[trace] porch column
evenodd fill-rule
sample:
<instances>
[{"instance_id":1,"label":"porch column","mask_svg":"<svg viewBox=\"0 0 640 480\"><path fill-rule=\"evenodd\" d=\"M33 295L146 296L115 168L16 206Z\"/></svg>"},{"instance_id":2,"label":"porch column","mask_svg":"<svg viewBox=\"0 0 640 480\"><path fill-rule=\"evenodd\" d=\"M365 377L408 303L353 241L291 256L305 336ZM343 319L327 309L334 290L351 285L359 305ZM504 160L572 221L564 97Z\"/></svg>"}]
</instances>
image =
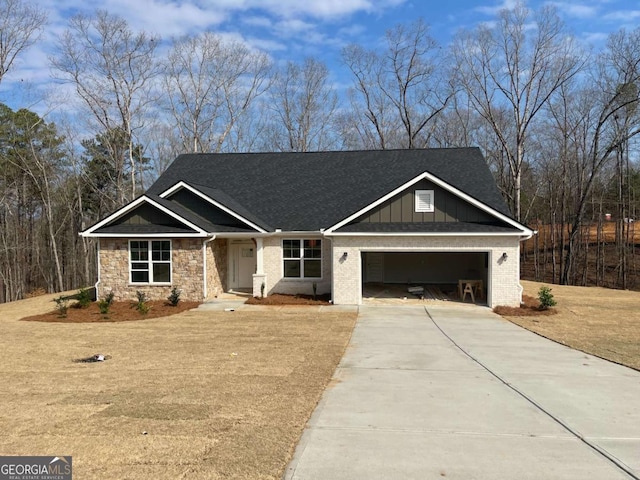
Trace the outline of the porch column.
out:
<instances>
[{"instance_id":1,"label":"porch column","mask_svg":"<svg viewBox=\"0 0 640 480\"><path fill-rule=\"evenodd\" d=\"M268 291L266 283L266 274L264 271L264 256L263 239L262 237L255 238L256 246L256 272L253 276L253 297L260 297Z\"/></svg>"}]
</instances>

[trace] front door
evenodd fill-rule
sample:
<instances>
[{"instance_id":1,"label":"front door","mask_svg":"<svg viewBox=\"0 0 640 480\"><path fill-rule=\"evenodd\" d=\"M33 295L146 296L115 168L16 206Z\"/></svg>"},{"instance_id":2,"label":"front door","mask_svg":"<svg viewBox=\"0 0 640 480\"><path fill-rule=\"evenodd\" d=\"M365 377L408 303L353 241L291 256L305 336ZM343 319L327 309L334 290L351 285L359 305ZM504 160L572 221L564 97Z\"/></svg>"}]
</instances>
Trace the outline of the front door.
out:
<instances>
[{"instance_id":1,"label":"front door","mask_svg":"<svg viewBox=\"0 0 640 480\"><path fill-rule=\"evenodd\" d=\"M255 245L251 242L247 243L232 243L230 246L230 289L253 289L253 275L256 269Z\"/></svg>"}]
</instances>

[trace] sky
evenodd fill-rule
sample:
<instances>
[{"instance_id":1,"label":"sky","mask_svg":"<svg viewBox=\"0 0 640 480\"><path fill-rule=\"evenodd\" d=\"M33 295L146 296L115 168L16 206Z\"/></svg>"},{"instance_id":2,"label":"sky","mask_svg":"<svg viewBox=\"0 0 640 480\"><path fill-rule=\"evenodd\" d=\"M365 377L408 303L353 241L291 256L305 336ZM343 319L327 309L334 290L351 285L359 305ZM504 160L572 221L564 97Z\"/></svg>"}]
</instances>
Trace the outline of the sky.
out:
<instances>
[{"instance_id":1,"label":"sky","mask_svg":"<svg viewBox=\"0 0 640 480\"><path fill-rule=\"evenodd\" d=\"M350 80L340 61L340 51L346 44L357 43L371 49L379 46L385 31L401 23L407 24L421 17L430 27L430 34L445 47L459 29L470 29L482 22L492 22L501 8L512 7L517 0L218 0L69 0L36 0L37 4L48 13L48 23L39 42L20 57L17 65L5 77L0 85L0 101L14 108L26 107L41 113L48 108L41 99L55 87L52 83L47 59L57 38L65 30L68 17L79 13L92 14L97 7L123 17L134 30L145 30L166 39L210 31L242 41L271 55L275 62L296 61L308 56L322 60L330 67L335 85L344 87ZM587 47L600 48L609 34L623 27L630 30L640 25L640 0L527 0L526 5L534 10L546 4L553 4L571 32Z\"/></svg>"}]
</instances>

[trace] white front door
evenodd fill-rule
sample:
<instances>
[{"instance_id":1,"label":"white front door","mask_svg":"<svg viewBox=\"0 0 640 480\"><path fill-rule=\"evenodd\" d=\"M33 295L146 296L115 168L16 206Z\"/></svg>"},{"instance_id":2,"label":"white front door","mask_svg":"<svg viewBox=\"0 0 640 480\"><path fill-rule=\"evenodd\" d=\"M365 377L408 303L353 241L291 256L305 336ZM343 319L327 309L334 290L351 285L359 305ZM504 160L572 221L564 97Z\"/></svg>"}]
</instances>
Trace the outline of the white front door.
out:
<instances>
[{"instance_id":1,"label":"white front door","mask_svg":"<svg viewBox=\"0 0 640 480\"><path fill-rule=\"evenodd\" d=\"M234 243L230 244L229 252L230 266L229 265L230 275L230 289L253 289L253 275L256 269L256 249L252 241L247 243Z\"/></svg>"}]
</instances>

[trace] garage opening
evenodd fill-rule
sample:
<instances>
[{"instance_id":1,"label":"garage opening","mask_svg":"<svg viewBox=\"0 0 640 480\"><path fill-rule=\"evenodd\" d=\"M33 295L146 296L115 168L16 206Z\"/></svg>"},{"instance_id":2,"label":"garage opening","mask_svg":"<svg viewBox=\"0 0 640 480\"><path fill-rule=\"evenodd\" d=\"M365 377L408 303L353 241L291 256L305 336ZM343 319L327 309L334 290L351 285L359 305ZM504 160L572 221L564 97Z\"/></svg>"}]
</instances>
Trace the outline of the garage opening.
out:
<instances>
[{"instance_id":1,"label":"garage opening","mask_svg":"<svg viewBox=\"0 0 640 480\"><path fill-rule=\"evenodd\" d=\"M481 304L486 304L489 286L488 259L488 252L362 252L362 300L405 300L418 299L453 301Z\"/></svg>"}]
</instances>

